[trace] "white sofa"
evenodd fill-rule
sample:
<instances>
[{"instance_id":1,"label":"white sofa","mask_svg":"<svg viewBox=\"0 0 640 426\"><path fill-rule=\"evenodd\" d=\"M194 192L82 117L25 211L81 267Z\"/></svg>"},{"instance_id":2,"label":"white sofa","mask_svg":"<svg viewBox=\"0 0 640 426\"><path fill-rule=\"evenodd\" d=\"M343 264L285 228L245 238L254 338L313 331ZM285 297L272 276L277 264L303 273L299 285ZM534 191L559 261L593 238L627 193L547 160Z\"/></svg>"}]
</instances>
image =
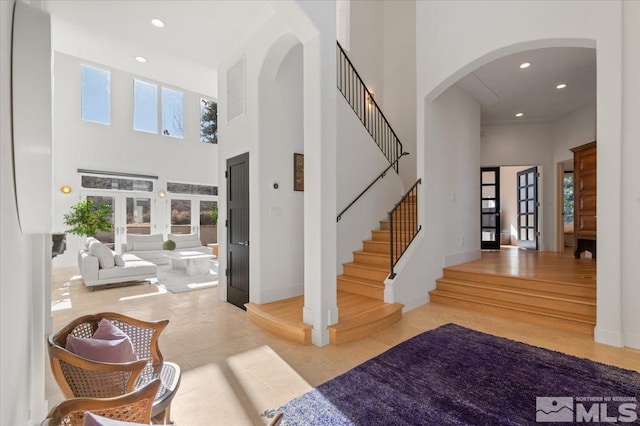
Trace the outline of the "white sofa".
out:
<instances>
[{"instance_id":1,"label":"white sofa","mask_svg":"<svg viewBox=\"0 0 640 426\"><path fill-rule=\"evenodd\" d=\"M158 265L166 264L170 263L170 258L163 256L167 251L163 249L164 242L162 234L142 235L137 235L127 234L127 243L121 246L123 256L126 254L132 254L142 259ZM203 246L197 234L168 234L168 240L173 240L176 244L175 251L197 251L206 254L212 254L211 247Z\"/></svg>"},{"instance_id":2,"label":"white sofa","mask_svg":"<svg viewBox=\"0 0 640 426\"><path fill-rule=\"evenodd\" d=\"M141 281L151 278L157 277L157 266L134 255L130 254L119 255L111 250L95 238L89 237L85 243L86 249L79 250L78 257L78 266L86 287L92 287L109 284L126 282Z\"/></svg>"}]
</instances>

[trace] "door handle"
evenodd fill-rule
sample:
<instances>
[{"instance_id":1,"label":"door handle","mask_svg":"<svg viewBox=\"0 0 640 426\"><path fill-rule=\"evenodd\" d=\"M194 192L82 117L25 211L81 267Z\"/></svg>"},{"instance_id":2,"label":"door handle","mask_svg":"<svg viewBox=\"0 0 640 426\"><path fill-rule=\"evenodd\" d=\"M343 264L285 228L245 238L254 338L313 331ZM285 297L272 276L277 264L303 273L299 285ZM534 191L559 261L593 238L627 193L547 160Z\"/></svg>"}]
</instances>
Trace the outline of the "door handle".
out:
<instances>
[{"instance_id":1,"label":"door handle","mask_svg":"<svg viewBox=\"0 0 640 426\"><path fill-rule=\"evenodd\" d=\"M249 241L245 241L243 242L239 242L236 244L248 247L249 245Z\"/></svg>"}]
</instances>

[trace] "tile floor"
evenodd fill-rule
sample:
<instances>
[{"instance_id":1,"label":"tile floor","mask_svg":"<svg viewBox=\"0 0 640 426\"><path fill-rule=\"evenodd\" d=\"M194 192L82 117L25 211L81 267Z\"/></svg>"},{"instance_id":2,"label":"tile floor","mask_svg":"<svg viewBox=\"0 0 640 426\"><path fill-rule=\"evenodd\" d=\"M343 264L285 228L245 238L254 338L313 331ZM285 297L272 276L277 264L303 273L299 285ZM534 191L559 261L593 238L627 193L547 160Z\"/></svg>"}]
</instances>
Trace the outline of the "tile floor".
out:
<instances>
[{"instance_id":1,"label":"tile floor","mask_svg":"<svg viewBox=\"0 0 640 426\"><path fill-rule=\"evenodd\" d=\"M157 286L146 284L92 291L85 288L75 268L59 268L54 271L52 288L53 328L57 329L79 315L103 311L113 311L148 320L168 318L170 323L161 336L160 345L165 359L179 363L182 368L182 383L172 405L172 418L178 426L223 425L260 425L266 422L259 414L268 408L273 408L379 354L394 345L420 333L451 322L480 331L630 369L640 370L640 351L627 348L615 348L595 343L586 336L434 304L427 304L409 312L393 327L363 340L338 346L301 346L264 332L246 319L245 312L225 302L218 301L216 288L176 294L159 291ZM63 398L49 371L46 386L46 395L51 405Z\"/></svg>"}]
</instances>

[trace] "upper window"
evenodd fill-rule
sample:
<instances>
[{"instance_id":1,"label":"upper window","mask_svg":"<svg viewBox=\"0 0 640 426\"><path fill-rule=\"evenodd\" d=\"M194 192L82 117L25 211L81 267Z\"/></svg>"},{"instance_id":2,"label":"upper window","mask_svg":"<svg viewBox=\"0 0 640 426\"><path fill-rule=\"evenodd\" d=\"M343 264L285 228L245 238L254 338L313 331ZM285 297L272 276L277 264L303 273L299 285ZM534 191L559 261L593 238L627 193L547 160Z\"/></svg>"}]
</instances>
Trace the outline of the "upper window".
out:
<instances>
[{"instance_id":1,"label":"upper window","mask_svg":"<svg viewBox=\"0 0 640 426\"><path fill-rule=\"evenodd\" d=\"M213 196L218 195L218 187L216 186L184 183L172 182L167 182L167 191L173 193L189 194L198 195L208 195Z\"/></svg>"},{"instance_id":2,"label":"upper window","mask_svg":"<svg viewBox=\"0 0 640 426\"><path fill-rule=\"evenodd\" d=\"M134 80L134 130L153 133L157 133L158 129L157 125L158 119L157 113L158 109L157 90L157 85L138 80Z\"/></svg>"},{"instance_id":3,"label":"upper window","mask_svg":"<svg viewBox=\"0 0 640 426\"><path fill-rule=\"evenodd\" d=\"M202 98L200 100L201 127L200 132L200 140L203 142L217 144L217 104L215 101Z\"/></svg>"},{"instance_id":4,"label":"upper window","mask_svg":"<svg viewBox=\"0 0 640 426\"><path fill-rule=\"evenodd\" d=\"M163 87L162 90L162 119L163 135L181 138L183 137L183 96L182 92Z\"/></svg>"},{"instance_id":5,"label":"upper window","mask_svg":"<svg viewBox=\"0 0 640 426\"><path fill-rule=\"evenodd\" d=\"M104 124L110 124L110 72L86 65L82 65L82 97L81 101L82 119L88 121Z\"/></svg>"},{"instance_id":6,"label":"upper window","mask_svg":"<svg viewBox=\"0 0 640 426\"><path fill-rule=\"evenodd\" d=\"M134 191L153 192L153 182L148 180L120 178L116 177L82 175L81 180L81 187L89 189L98 189L119 190Z\"/></svg>"}]
</instances>

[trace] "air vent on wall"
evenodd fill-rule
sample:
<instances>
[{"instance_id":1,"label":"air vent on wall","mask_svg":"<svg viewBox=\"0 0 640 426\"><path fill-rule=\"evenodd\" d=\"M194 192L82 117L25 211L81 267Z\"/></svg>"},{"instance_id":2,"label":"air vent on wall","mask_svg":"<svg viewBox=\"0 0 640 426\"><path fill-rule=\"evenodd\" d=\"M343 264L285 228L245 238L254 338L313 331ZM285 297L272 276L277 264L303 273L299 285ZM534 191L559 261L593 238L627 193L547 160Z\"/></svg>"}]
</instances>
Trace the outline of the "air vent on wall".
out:
<instances>
[{"instance_id":1,"label":"air vent on wall","mask_svg":"<svg viewBox=\"0 0 640 426\"><path fill-rule=\"evenodd\" d=\"M227 123L244 114L245 110L245 60L244 57L227 70Z\"/></svg>"}]
</instances>

